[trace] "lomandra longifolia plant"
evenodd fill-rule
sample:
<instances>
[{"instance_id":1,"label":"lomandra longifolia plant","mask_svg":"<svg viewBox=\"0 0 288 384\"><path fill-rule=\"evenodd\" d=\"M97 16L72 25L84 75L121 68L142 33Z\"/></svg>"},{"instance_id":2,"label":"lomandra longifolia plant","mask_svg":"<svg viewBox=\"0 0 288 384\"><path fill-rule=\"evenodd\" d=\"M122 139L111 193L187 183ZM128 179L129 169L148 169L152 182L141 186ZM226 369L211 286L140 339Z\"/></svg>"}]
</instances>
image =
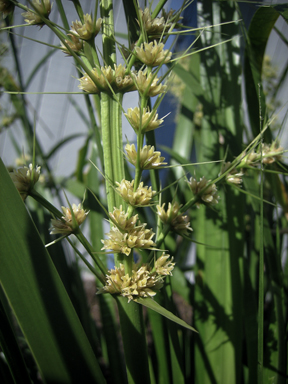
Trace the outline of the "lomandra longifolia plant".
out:
<instances>
[{"instance_id":1,"label":"lomandra longifolia plant","mask_svg":"<svg viewBox=\"0 0 288 384\"><path fill-rule=\"evenodd\" d=\"M287 266L281 267L283 236L279 231L280 217L287 215L287 198L282 178L286 168L283 162L284 150L269 130L274 119L266 117L264 92L256 90L261 80L264 49L259 49L255 28L261 25L267 38L279 14L285 16L286 6L259 8L249 30L245 31L241 21L240 9L235 3L198 1L198 28L187 27L182 16L194 3L184 0L176 11L167 9L165 0L143 5L131 0L123 1L128 33L126 45L120 44L114 27L113 0L91 1L89 13L83 13L84 2L72 0L78 19L68 20L63 1L34 0L23 3L12 0L0 0L0 9L4 18L19 78L15 82L7 69L1 68L1 83L15 111L7 127L18 118L25 133L31 161L8 173L1 162L0 199L1 204L0 343L2 351L0 373L5 383L189 383L261 383L275 376L280 384L287 378L287 347L284 336L287 325L284 291L287 287ZM20 9L25 27L35 28L35 45L39 29L49 28L57 37L60 45L50 47L75 63L78 76L70 80L78 84L79 90L73 97L84 97L87 108L89 135L79 155L72 185L67 174L60 182L51 171L50 159L73 137L59 142L48 154L41 146L37 132L37 123L31 124L27 111L21 65L15 42L13 16ZM180 94L178 121L173 148L166 148L172 162L165 159L155 138L155 130L165 136L165 117L159 112L168 92L176 89ZM249 110L250 127L245 132L247 143L243 143L244 131L241 90L240 25L246 38L245 77L248 100L256 106L254 111ZM95 282L93 298L97 304L96 320L91 318L81 280L80 269L88 271ZM177 38L194 34L193 42L182 52L176 52ZM131 143L122 135L122 117L126 120L137 139ZM133 92L139 104L123 109L123 96ZM186 274L194 268L194 283L189 282ZM191 251L196 254L195 266L190 267ZM164 168L168 179L161 180L158 173ZM76 254L73 262L66 257L71 250ZM70 203L65 191L78 198ZM61 16L61 25L53 19L56 12ZM101 36L103 43L95 45L96 36ZM275 264L271 257L271 249L275 250ZM191 152L197 163L191 165ZM265 294L267 310L264 317Z\"/></svg>"}]
</instances>

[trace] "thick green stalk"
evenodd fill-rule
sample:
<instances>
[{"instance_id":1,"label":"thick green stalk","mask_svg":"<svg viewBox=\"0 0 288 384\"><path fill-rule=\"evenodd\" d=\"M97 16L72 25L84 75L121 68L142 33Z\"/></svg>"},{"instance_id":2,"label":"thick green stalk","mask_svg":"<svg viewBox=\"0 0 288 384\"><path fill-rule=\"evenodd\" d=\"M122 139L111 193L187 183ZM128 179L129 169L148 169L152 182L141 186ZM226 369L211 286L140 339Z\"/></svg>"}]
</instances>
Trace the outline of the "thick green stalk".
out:
<instances>
[{"instance_id":1,"label":"thick green stalk","mask_svg":"<svg viewBox=\"0 0 288 384\"><path fill-rule=\"evenodd\" d=\"M121 107L122 97L118 98L119 103L112 99L108 94L101 93L101 119L104 161L108 209L111 213L115 207L119 207L123 202L115 190L115 182L124 179L124 167L121 118ZM117 297L122 337L124 348L128 381L130 383L145 383L149 384L150 380L149 375L149 368L142 308L137 304L133 302L128 303L127 298ZM103 0L100 7L102 20L103 52L104 63L113 67L116 62L114 34L113 7L113 0ZM115 254L115 263L116 265L125 260L125 269L131 272L133 259L132 253L129 257L119 254Z\"/></svg>"}]
</instances>

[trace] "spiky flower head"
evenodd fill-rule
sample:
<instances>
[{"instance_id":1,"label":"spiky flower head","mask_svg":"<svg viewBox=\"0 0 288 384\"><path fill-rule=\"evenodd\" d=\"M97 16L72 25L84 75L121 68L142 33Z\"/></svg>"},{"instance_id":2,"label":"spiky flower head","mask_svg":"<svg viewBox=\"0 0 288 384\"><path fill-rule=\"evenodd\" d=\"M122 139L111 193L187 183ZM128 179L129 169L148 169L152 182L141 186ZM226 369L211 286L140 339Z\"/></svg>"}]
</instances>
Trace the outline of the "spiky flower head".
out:
<instances>
[{"instance_id":1,"label":"spiky flower head","mask_svg":"<svg viewBox=\"0 0 288 384\"><path fill-rule=\"evenodd\" d=\"M155 235L151 229L145 229L146 224L144 224L134 228L128 232L124 233L122 232L115 226L112 227L109 233L107 233L108 239L102 240L101 241L103 244L102 250L106 249L116 253L122 253L128 256L133 248L148 249L152 249L156 244L152 240L153 236Z\"/></svg>"},{"instance_id":2,"label":"spiky flower head","mask_svg":"<svg viewBox=\"0 0 288 384\"><path fill-rule=\"evenodd\" d=\"M235 168L233 168L226 176L226 182L233 184L239 185L242 184L242 178L244 174L240 171L240 172ZM231 166L231 162L226 162L222 167L220 174L222 174L226 172Z\"/></svg>"},{"instance_id":3,"label":"spiky flower head","mask_svg":"<svg viewBox=\"0 0 288 384\"><path fill-rule=\"evenodd\" d=\"M134 180L130 181L124 179L120 182L122 183L116 182L118 186L116 189L119 193L125 202L126 202L133 206L148 206L153 197L156 193L154 190L153 192L151 187L148 188L147 186L143 187L143 182L141 182L136 190L134 192Z\"/></svg>"},{"instance_id":4,"label":"spiky flower head","mask_svg":"<svg viewBox=\"0 0 288 384\"><path fill-rule=\"evenodd\" d=\"M162 43L158 43L155 39L154 42L146 43L147 42L142 43L140 47L135 47L136 56L140 61L148 66L153 67L161 65L167 63L171 60L172 52L167 51L169 50L164 50L164 44Z\"/></svg>"},{"instance_id":5,"label":"spiky flower head","mask_svg":"<svg viewBox=\"0 0 288 384\"><path fill-rule=\"evenodd\" d=\"M166 22L164 18L164 17L152 19L151 14L149 8L145 8L144 11L141 9L139 9L139 14L142 19L143 28L149 37L160 38L164 33L168 31L171 26L171 23ZM141 24L138 20L138 23L141 27Z\"/></svg>"},{"instance_id":6,"label":"spiky flower head","mask_svg":"<svg viewBox=\"0 0 288 384\"><path fill-rule=\"evenodd\" d=\"M160 80L150 72L148 76L146 71L141 71L141 70L136 73L138 74L133 74L135 83L138 90L141 94L145 94L147 96L152 97L165 92L167 88L167 86L157 82Z\"/></svg>"},{"instance_id":7,"label":"spiky flower head","mask_svg":"<svg viewBox=\"0 0 288 384\"><path fill-rule=\"evenodd\" d=\"M84 40L88 40L96 37L100 30L102 22L101 18L98 19L94 25L94 23L91 17L91 15L85 13L84 17L84 21L83 25L82 22L78 21L72 22L72 29L78 34L80 38Z\"/></svg>"},{"instance_id":8,"label":"spiky flower head","mask_svg":"<svg viewBox=\"0 0 288 384\"><path fill-rule=\"evenodd\" d=\"M47 18L48 18L51 11L52 7L50 0L32 0L32 2L33 12L32 10L22 13L22 15L24 18L25 22L29 24L30 25L36 25L43 26L44 24L43 20L42 20L41 16Z\"/></svg>"},{"instance_id":9,"label":"spiky flower head","mask_svg":"<svg viewBox=\"0 0 288 384\"><path fill-rule=\"evenodd\" d=\"M276 161L280 161L282 157L284 150L282 147L278 146L278 143L274 141L271 145L267 144L266 143L262 144L262 162L265 164L270 164ZM260 145L258 150L259 152L260 161L261 159L261 146Z\"/></svg>"},{"instance_id":10,"label":"spiky flower head","mask_svg":"<svg viewBox=\"0 0 288 384\"><path fill-rule=\"evenodd\" d=\"M194 195L200 194L200 200L207 205L213 205L218 203L219 196L217 196L217 188L215 184L211 184L207 187L211 180L207 180L204 176L197 182L196 178L191 177L188 183ZM199 207L201 202L199 200L196 204L199 209Z\"/></svg>"},{"instance_id":11,"label":"spiky flower head","mask_svg":"<svg viewBox=\"0 0 288 384\"><path fill-rule=\"evenodd\" d=\"M72 51L77 52L81 51L83 47L83 41L76 36L73 30L71 30L72 33L66 35L71 39L67 40L65 38L65 43L69 46ZM60 42L62 49L62 50L67 56L71 56L71 54L65 45L61 42Z\"/></svg>"},{"instance_id":12,"label":"spiky flower head","mask_svg":"<svg viewBox=\"0 0 288 384\"><path fill-rule=\"evenodd\" d=\"M178 204L179 203L175 201L171 204L169 201L167 212L165 209L165 202L162 206L158 205L157 206L157 213L161 221L166 224L170 224L173 229L177 232L182 235L187 235L190 233L187 231L193 231L193 230L190 226L190 224L189 219L187 215L182 215L180 212L180 208L183 206Z\"/></svg>"},{"instance_id":13,"label":"spiky flower head","mask_svg":"<svg viewBox=\"0 0 288 384\"><path fill-rule=\"evenodd\" d=\"M109 66L101 67L101 70L97 68L93 68L91 71L97 83L94 82L86 72L83 77L79 79L80 83L78 87L86 92L91 93L100 93L100 91L110 93L111 93L111 87L115 93L120 92L126 92L130 91L135 90L133 80L130 75L125 75L125 67L121 64L117 66L114 63L114 70Z\"/></svg>"},{"instance_id":14,"label":"spiky flower head","mask_svg":"<svg viewBox=\"0 0 288 384\"><path fill-rule=\"evenodd\" d=\"M63 215L61 219L51 219L52 226L50 229L50 234L55 234L68 235L70 234L82 224L86 218L89 212L88 212L83 209L81 204L77 205L73 203L72 208L76 223L78 223L74 226L72 214L70 209L71 208L62 206L61 208L64 215Z\"/></svg>"},{"instance_id":15,"label":"spiky flower head","mask_svg":"<svg viewBox=\"0 0 288 384\"><path fill-rule=\"evenodd\" d=\"M33 188L37 181L39 180L41 166L36 166L34 170L32 163L28 166L30 167L24 166L13 171L10 175L15 186L19 192L23 201L24 201L29 193Z\"/></svg>"},{"instance_id":16,"label":"spiky flower head","mask_svg":"<svg viewBox=\"0 0 288 384\"><path fill-rule=\"evenodd\" d=\"M14 4L9 0L0 0L0 15L2 12L3 18L4 18L14 10Z\"/></svg>"},{"instance_id":17,"label":"spiky flower head","mask_svg":"<svg viewBox=\"0 0 288 384\"><path fill-rule=\"evenodd\" d=\"M134 229L138 220L138 215L133 216L129 218L128 217L128 213L122 210L122 206L121 204L119 208L114 207L113 213L110 212L109 215L114 224L118 227L117 228L125 232L128 232Z\"/></svg>"},{"instance_id":18,"label":"spiky flower head","mask_svg":"<svg viewBox=\"0 0 288 384\"><path fill-rule=\"evenodd\" d=\"M123 113L128 119L131 125L137 134L139 130L143 133L153 130L154 130L160 126L163 122L163 118L159 119L158 118L158 114L154 111L150 112L149 108L143 108L141 113L141 111L139 107L135 107L134 109L130 108L128 108L127 113Z\"/></svg>"},{"instance_id":19,"label":"spiky flower head","mask_svg":"<svg viewBox=\"0 0 288 384\"><path fill-rule=\"evenodd\" d=\"M124 297L128 297L128 302L139 297L152 297L156 295L157 291L159 291L163 285L165 276L168 275L172 275L171 271L174 269L174 262L168 261L169 255L164 254L156 261L157 267L152 270L151 266L147 264L144 264L140 267L134 264L131 277L130 275L125 273L125 269L123 264L120 264L119 268L109 270L106 276L106 285L97 292L97 294L106 293L115 294L119 294Z\"/></svg>"},{"instance_id":20,"label":"spiky flower head","mask_svg":"<svg viewBox=\"0 0 288 384\"><path fill-rule=\"evenodd\" d=\"M173 263L173 256L170 260L170 255L165 254L165 252L163 252L161 256L155 261L155 269L157 274L165 276L168 275L172 276L172 270L174 269L175 263Z\"/></svg>"},{"instance_id":21,"label":"spiky flower head","mask_svg":"<svg viewBox=\"0 0 288 384\"><path fill-rule=\"evenodd\" d=\"M168 163L162 162L166 159L163 157L161 157L161 152L157 151L154 150L154 146L146 145L140 150L140 167L142 170L155 169L161 166L163 166L167 164ZM134 144L130 145L131 144L126 144L125 148L127 155L127 160L136 167L137 159L137 152Z\"/></svg>"}]
</instances>

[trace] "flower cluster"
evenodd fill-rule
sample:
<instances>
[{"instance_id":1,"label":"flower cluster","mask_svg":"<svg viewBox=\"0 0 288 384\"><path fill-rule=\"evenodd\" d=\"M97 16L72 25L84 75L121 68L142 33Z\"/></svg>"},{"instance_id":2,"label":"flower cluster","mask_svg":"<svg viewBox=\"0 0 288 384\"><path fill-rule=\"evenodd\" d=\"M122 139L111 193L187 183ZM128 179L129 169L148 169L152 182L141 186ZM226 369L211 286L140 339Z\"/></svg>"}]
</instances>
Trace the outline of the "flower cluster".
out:
<instances>
[{"instance_id":1,"label":"flower cluster","mask_svg":"<svg viewBox=\"0 0 288 384\"><path fill-rule=\"evenodd\" d=\"M65 39L65 42L69 47L72 51L77 52L81 51L83 47L83 41L77 36L73 30L70 30L71 33L66 35L69 37L69 40ZM64 52L67 56L71 56L71 54L65 45L61 42L60 43L62 48L62 52Z\"/></svg>"},{"instance_id":2,"label":"flower cluster","mask_svg":"<svg viewBox=\"0 0 288 384\"><path fill-rule=\"evenodd\" d=\"M33 188L36 182L39 180L41 166L36 166L34 170L32 163L28 166L30 167L24 166L15 170L11 173L10 174L15 186L19 192L23 201L24 201L29 193Z\"/></svg>"},{"instance_id":3,"label":"flower cluster","mask_svg":"<svg viewBox=\"0 0 288 384\"><path fill-rule=\"evenodd\" d=\"M153 249L156 245L152 239L155 235L151 229L146 229L146 224L137 225L138 215L133 216L130 218L128 218L128 214L122 211L122 205L119 209L115 207L113 213L110 213L110 217L115 225L113 225L109 233L107 233L108 239L104 240L101 240L104 246L103 246L102 250L105 249L110 250L116 253L122 253L129 256L133 248L149 249Z\"/></svg>"},{"instance_id":4,"label":"flower cluster","mask_svg":"<svg viewBox=\"0 0 288 384\"><path fill-rule=\"evenodd\" d=\"M146 43L145 42L139 47L135 47L136 56L140 61L148 66L153 67L161 65L165 63L167 63L171 60L172 52L167 51L169 50L164 50L164 45L163 43L159 43L155 40L154 42Z\"/></svg>"},{"instance_id":5,"label":"flower cluster","mask_svg":"<svg viewBox=\"0 0 288 384\"><path fill-rule=\"evenodd\" d=\"M153 192L151 187L143 186L143 182L142 181L134 192L134 180L130 181L124 179L120 182L122 183L116 182L118 186L116 189L119 193L124 201L131 205L132 206L148 206L153 197L156 193L154 190Z\"/></svg>"},{"instance_id":6,"label":"flower cluster","mask_svg":"<svg viewBox=\"0 0 288 384\"><path fill-rule=\"evenodd\" d=\"M200 195L200 200L207 205L213 205L218 203L219 196L217 196L217 188L215 184L213 184L207 185L209 184L211 180L207 180L204 176L197 182L196 178L191 177L188 183L194 195ZM196 204L198 209L201 203L199 200Z\"/></svg>"},{"instance_id":7,"label":"flower cluster","mask_svg":"<svg viewBox=\"0 0 288 384\"><path fill-rule=\"evenodd\" d=\"M95 79L95 83L86 72L83 77L79 79L80 83L78 87L86 92L90 93L94 93L98 94L101 91L110 93L112 89L115 93L120 92L126 92L130 91L135 90L134 82L131 76L125 74L125 67L121 64L117 66L114 63L114 69L109 66L101 67L101 71L98 67L91 70L91 71Z\"/></svg>"},{"instance_id":8,"label":"flower cluster","mask_svg":"<svg viewBox=\"0 0 288 384\"><path fill-rule=\"evenodd\" d=\"M239 166L241 167L250 166L256 166L261 163L261 159L263 164L271 164L277 161L280 161L282 157L284 150L282 147L278 146L277 142L274 141L271 145L264 143L260 146L258 146L258 148L256 152L255 151L251 151L244 157Z\"/></svg>"},{"instance_id":9,"label":"flower cluster","mask_svg":"<svg viewBox=\"0 0 288 384\"><path fill-rule=\"evenodd\" d=\"M127 118L135 131L137 134L140 130L142 134L143 133L153 130L157 128L162 124L164 120L162 118L158 120L158 114L154 111L150 112L149 108L144 108L143 107L142 112L139 107L135 107L134 109L130 108L128 108L127 113L124 114Z\"/></svg>"},{"instance_id":10,"label":"flower cluster","mask_svg":"<svg viewBox=\"0 0 288 384\"><path fill-rule=\"evenodd\" d=\"M167 212L165 209L165 202L162 206L158 205L157 206L157 213L161 221L165 224L170 224L171 227L177 232L181 235L187 235L190 233L187 231L192 231L194 230L190 227L190 223L187 215L183 215L180 213L180 209L183 205L179 205L176 201L171 204L169 201Z\"/></svg>"},{"instance_id":11,"label":"flower cluster","mask_svg":"<svg viewBox=\"0 0 288 384\"><path fill-rule=\"evenodd\" d=\"M225 178L228 183L240 185L242 182L243 172L236 170L238 169L233 168L226 176ZM231 166L231 162L226 162L222 167L220 174L222 174L226 172Z\"/></svg>"},{"instance_id":12,"label":"flower cluster","mask_svg":"<svg viewBox=\"0 0 288 384\"><path fill-rule=\"evenodd\" d=\"M158 78L150 72L147 77L147 71L141 71L141 70L136 73L138 74L133 74L134 81L138 90L140 94L144 94L148 97L152 97L166 92L167 86L160 83Z\"/></svg>"},{"instance_id":13,"label":"flower cluster","mask_svg":"<svg viewBox=\"0 0 288 384\"><path fill-rule=\"evenodd\" d=\"M34 8L33 12L32 10L22 13L22 15L24 18L25 22L29 24L30 25L36 25L43 26L44 24L42 17L48 18L51 11L52 7L50 0L32 0L32 7Z\"/></svg>"},{"instance_id":14,"label":"flower cluster","mask_svg":"<svg viewBox=\"0 0 288 384\"><path fill-rule=\"evenodd\" d=\"M163 34L167 33L170 28L172 24L166 21L164 17L152 19L151 14L149 8L145 8L144 11L141 9L139 9L139 14L142 21L143 28L147 34L148 37L156 38L160 38L164 35ZM138 23L141 27L141 24L138 20Z\"/></svg>"},{"instance_id":15,"label":"flower cluster","mask_svg":"<svg viewBox=\"0 0 288 384\"><path fill-rule=\"evenodd\" d=\"M125 273L125 269L123 264L120 264L119 268L111 269L106 276L106 285L97 292L97 294L106 293L115 294L119 294L124 297L128 297L128 302L139 297L151 297L155 296L157 292L163 285L165 276L170 275L174 267L173 258L168 260L170 256L163 253L161 257L155 262L155 266L153 270L148 264L144 264L140 267L134 264L134 268L132 271L132 277Z\"/></svg>"},{"instance_id":16,"label":"flower cluster","mask_svg":"<svg viewBox=\"0 0 288 384\"><path fill-rule=\"evenodd\" d=\"M142 170L155 169L159 167L168 164L164 162L165 158L161 156L161 152L157 151L155 151L154 146L146 145L141 149L140 150L140 161L139 165ZM127 155L127 160L136 167L137 159L137 152L134 144L130 145L131 144L126 144L125 148Z\"/></svg>"},{"instance_id":17,"label":"flower cluster","mask_svg":"<svg viewBox=\"0 0 288 384\"><path fill-rule=\"evenodd\" d=\"M73 214L77 224L78 225L74 226L72 214L70 209L71 208L62 206L63 215L61 219L51 219L52 226L50 229L50 234L55 234L68 235L70 234L82 224L86 218L89 212L87 212L82 208L81 204L78 205L74 204L72 206Z\"/></svg>"},{"instance_id":18,"label":"flower cluster","mask_svg":"<svg viewBox=\"0 0 288 384\"><path fill-rule=\"evenodd\" d=\"M84 24L79 21L72 22L72 30L83 40L89 40L95 38L99 32L101 27L102 21L101 17L94 23L91 17L91 15L85 13L84 18Z\"/></svg>"}]
</instances>

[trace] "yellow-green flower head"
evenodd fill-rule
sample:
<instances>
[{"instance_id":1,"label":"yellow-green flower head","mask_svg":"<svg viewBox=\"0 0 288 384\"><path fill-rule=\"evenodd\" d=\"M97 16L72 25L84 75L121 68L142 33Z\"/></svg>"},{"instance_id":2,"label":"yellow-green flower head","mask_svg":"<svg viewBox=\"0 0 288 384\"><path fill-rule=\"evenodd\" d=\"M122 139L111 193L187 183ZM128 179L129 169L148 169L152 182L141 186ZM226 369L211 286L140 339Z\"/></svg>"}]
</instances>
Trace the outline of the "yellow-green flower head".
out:
<instances>
[{"instance_id":1,"label":"yellow-green flower head","mask_svg":"<svg viewBox=\"0 0 288 384\"><path fill-rule=\"evenodd\" d=\"M116 189L119 193L125 202L126 202L133 206L148 206L153 197L156 193L154 190L153 192L151 187L148 188L147 186L143 187L143 182L141 182L135 192L134 189L134 180L131 182L127 180L123 179L121 183L117 182L115 183L119 186Z\"/></svg>"},{"instance_id":2,"label":"yellow-green flower head","mask_svg":"<svg viewBox=\"0 0 288 384\"><path fill-rule=\"evenodd\" d=\"M100 30L102 22L101 18L98 19L94 25L94 23L91 17L91 15L85 13L84 18L84 22L83 24L79 21L72 22L72 29L78 34L80 38L84 40L88 40L96 37Z\"/></svg>"},{"instance_id":3,"label":"yellow-green flower head","mask_svg":"<svg viewBox=\"0 0 288 384\"><path fill-rule=\"evenodd\" d=\"M139 297L151 297L155 296L157 292L163 285L164 279L163 281L164 276L156 273L157 272L152 272L152 268L148 264L144 264L139 268L134 264L132 272L132 277L125 273L125 269L123 264L120 264L119 268L111 269L106 276L106 285L102 288L98 290L97 294L106 293L115 294L119 294L124 297L127 297L128 302Z\"/></svg>"},{"instance_id":4,"label":"yellow-green flower head","mask_svg":"<svg viewBox=\"0 0 288 384\"><path fill-rule=\"evenodd\" d=\"M40 15L41 15L46 18L48 18L51 11L52 7L50 0L32 0L33 12L31 9L27 12L21 13L24 18L25 22L29 24L30 25L37 25L42 26L44 25L43 20L42 20Z\"/></svg>"},{"instance_id":5,"label":"yellow-green flower head","mask_svg":"<svg viewBox=\"0 0 288 384\"><path fill-rule=\"evenodd\" d=\"M66 35L69 36L70 40L65 40L65 43L69 46L72 51L77 52L81 51L83 47L83 41L76 36L74 31L72 30L70 31L73 33ZM71 54L65 45L61 42L60 42L62 49L62 50L67 56L71 56Z\"/></svg>"},{"instance_id":6,"label":"yellow-green flower head","mask_svg":"<svg viewBox=\"0 0 288 384\"><path fill-rule=\"evenodd\" d=\"M29 193L33 188L36 182L39 180L41 166L36 166L34 170L32 164L28 166L30 167L24 166L13 171L10 175L15 186L19 192L23 201L24 201Z\"/></svg>"},{"instance_id":7,"label":"yellow-green flower head","mask_svg":"<svg viewBox=\"0 0 288 384\"><path fill-rule=\"evenodd\" d=\"M155 169L161 166L163 166L168 164L162 161L166 159L163 157L161 157L161 152L157 151L154 150L154 146L146 145L140 150L140 167L142 170ZM127 155L127 160L136 167L137 159L137 152L134 144L130 145L131 144L126 144L125 148Z\"/></svg>"},{"instance_id":8,"label":"yellow-green flower head","mask_svg":"<svg viewBox=\"0 0 288 384\"><path fill-rule=\"evenodd\" d=\"M140 131L143 133L153 130L157 128L164 122L163 118L159 119L158 118L158 114L154 111L150 112L149 108L143 108L141 113L141 111L139 107L135 107L134 109L130 108L128 108L127 113L124 113L125 117L126 116L135 132L137 133Z\"/></svg>"},{"instance_id":9,"label":"yellow-green flower head","mask_svg":"<svg viewBox=\"0 0 288 384\"><path fill-rule=\"evenodd\" d=\"M14 4L9 0L0 0L0 13L4 14L3 15L3 19L5 17L12 12L13 12L14 8Z\"/></svg>"},{"instance_id":10,"label":"yellow-green flower head","mask_svg":"<svg viewBox=\"0 0 288 384\"><path fill-rule=\"evenodd\" d=\"M226 182L233 184L239 185L242 184L242 178L244 174L242 172L238 172L237 169L233 168L226 176ZM219 175L219 176L227 171L231 166L231 162L225 162L223 166Z\"/></svg>"},{"instance_id":11,"label":"yellow-green flower head","mask_svg":"<svg viewBox=\"0 0 288 384\"><path fill-rule=\"evenodd\" d=\"M139 9L139 13L141 18L142 18L142 22L144 29L149 37L161 37L164 33L168 31L171 26L171 23L166 23L164 17L152 19L151 14L149 8L145 8L144 11L141 9ZM141 25L139 22L138 20L138 24Z\"/></svg>"},{"instance_id":12,"label":"yellow-green flower head","mask_svg":"<svg viewBox=\"0 0 288 384\"><path fill-rule=\"evenodd\" d=\"M272 144L265 144L267 143L262 144L262 160L263 164L270 164L276 161L280 161L282 157L284 150L283 148L278 146L277 142L273 142ZM259 161L261 161L261 146L258 147L259 157Z\"/></svg>"},{"instance_id":13,"label":"yellow-green flower head","mask_svg":"<svg viewBox=\"0 0 288 384\"><path fill-rule=\"evenodd\" d=\"M217 196L217 188L215 184L211 184L208 188L207 185L211 180L207 180L204 176L197 182L196 178L191 177L188 183L194 195L200 194L200 197L203 203L207 205L213 205L218 203L219 196ZM200 203L201 202L197 202L196 204L199 209ZM200 192L203 191L202 193Z\"/></svg>"},{"instance_id":14,"label":"yellow-green flower head","mask_svg":"<svg viewBox=\"0 0 288 384\"><path fill-rule=\"evenodd\" d=\"M159 43L155 40L156 41L148 43L144 42L140 47L135 47L136 55L137 57L140 61L148 66L153 67L161 65L167 63L171 60L172 52L167 51L169 50L164 50L164 45L163 43Z\"/></svg>"},{"instance_id":15,"label":"yellow-green flower head","mask_svg":"<svg viewBox=\"0 0 288 384\"><path fill-rule=\"evenodd\" d=\"M132 230L128 232L124 233L120 231L117 227L113 226L108 234L107 232L108 239L102 240L101 241L103 244L102 250L106 249L116 253L122 253L128 256L133 248L150 249L156 245L151 238L155 235L151 229L145 229L146 224L136 227Z\"/></svg>"},{"instance_id":16,"label":"yellow-green flower head","mask_svg":"<svg viewBox=\"0 0 288 384\"><path fill-rule=\"evenodd\" d=\"M187 235L190 233L187 231L192 231L194 230L190 227L190 223L187 215L183 215L180 213L180 209L183 205L179 205L176 201L171 204L169 201L167 212L165 209L165 202L162 206L158 205L157 206L157 213L161 221L165 224L170 224L174 229L177 232L181 235Z\"/></svg>"},{"instance_id":17,"label":"yellow-green flower head","mask_svg":"<svg viewBox=\"0 0 288 384\"><path fill-rule=\"evenodd\" d=\"M74 227L72 215L70 208L62 206L61 208L63 213L62 219L51 219L52 226L50 229L50 234L55 234L68 235L70 234L82 224L86 218L89 212L88 212L83 209L81 204L78 205L74 204L72 206L73 213L77 224L76 228Z\"/></svg>"},{"instance_id":18,"label":"yellow-green flower head","mask_svg":"<svg viewBox=\"0 0 288 384\"><path fill-rule=\"evenodd\" d=\"M117 228L123 231L128 232L134 229L136 225L138 219L138 215L133 216L130 218L128 218L128 213L122 210L122 206L121 204L119 208L114 207L113 213L110 212L109 215L114 224L118 227Z\"/></svg>"},{"instance_id":19,"label":"yellow-green flower head","mask_svg":"<svg viewBox=\"0 0 288 384\"><path fill-rule=\"evenodd\" d=\"M129 75L125 76L125 68L122 64L118 65L118 66L114 65L114 70L109 66L101 67L101 70L96 68L92 69L91 71L95 78L97 82L97 84L85 73L83 77L79 79L80 83L78 87L86 92L91 93L100 93L100 91L104 92L111 93L111 88L116 92L126 92L130 91L135 90L133 79Z\"/></svg>"},{"instance_id":20,"label":"yellow-green flower head","mask_svg":"<svg viewBox=\"0 0 288 384\"><path fill-rule=\"evenodd\" d=\"M150 72L148 76L146 71L141 71L140 69L137 74L133 74L134 80L137 88L140 93L150 97L152 97L162 93L166 92L167 86L157 82L160 80Z\"/></svg>"},{"instance_id":21,"label":"yellow-green flower head","mask_svg":"<svg viewBox=\"0 0 288 384\"><path fill-rule=\"evenodd\" d=\"M171 262L173 261L173 256L169 261L170 255L166 255L165 252L163 252L160 258L158 258L155 262L155 269L157 274L166 276L167 275L171 275L172 277L172 270L174 269L175 263Z\"/></svg>"}]
</instances>

